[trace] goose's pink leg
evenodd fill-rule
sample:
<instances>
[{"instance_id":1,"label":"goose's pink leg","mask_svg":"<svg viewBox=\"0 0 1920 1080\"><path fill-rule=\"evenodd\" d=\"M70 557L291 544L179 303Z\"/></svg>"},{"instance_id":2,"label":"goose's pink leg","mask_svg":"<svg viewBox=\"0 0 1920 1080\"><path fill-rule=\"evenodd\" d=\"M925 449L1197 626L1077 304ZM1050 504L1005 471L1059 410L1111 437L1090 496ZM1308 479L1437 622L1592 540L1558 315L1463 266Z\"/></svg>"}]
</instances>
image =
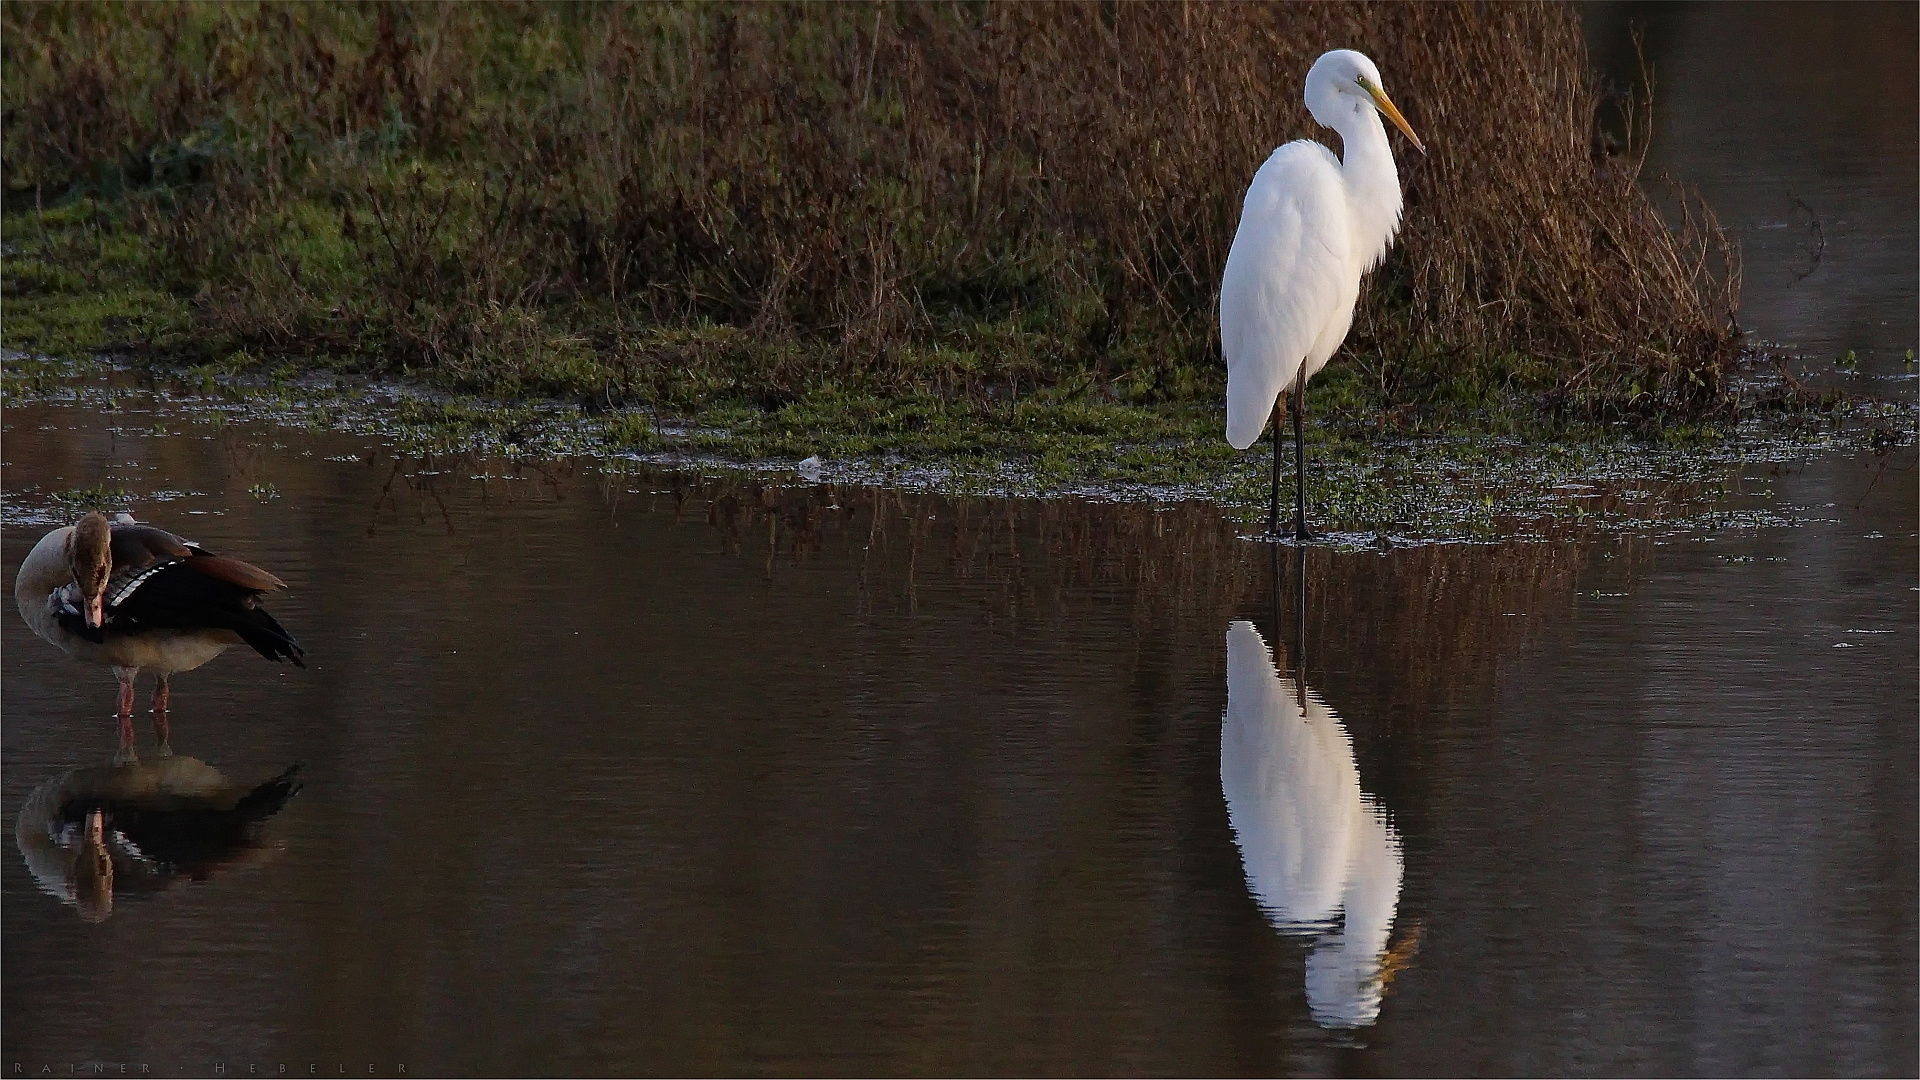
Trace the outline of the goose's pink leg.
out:
<instances>
[{"instance_id":1,"label":"goose's pink leg","mask_svg":"<svg viewBox=\"0 0 1920 1080\"><path fill-rule=\"evenodd\" d=\"M171 755L167 709L170 697L169 675L163 671L159 675L152 699L153 724L161 756Z\"/></svg>"},{"instance_id":2,"label":"goose's pink leg","mask_svg":"<svg viewBox=\"0 0 1920 1080\"><path fill-rule=\"evenodd\" d=\"M117 715L120 735L120 748L115 757L116 762L135 760L135 735L132 718L135 701L135 681L138 669L115 666L113 670L119 682L118 711Z\"/></svg>"}]
</instances>

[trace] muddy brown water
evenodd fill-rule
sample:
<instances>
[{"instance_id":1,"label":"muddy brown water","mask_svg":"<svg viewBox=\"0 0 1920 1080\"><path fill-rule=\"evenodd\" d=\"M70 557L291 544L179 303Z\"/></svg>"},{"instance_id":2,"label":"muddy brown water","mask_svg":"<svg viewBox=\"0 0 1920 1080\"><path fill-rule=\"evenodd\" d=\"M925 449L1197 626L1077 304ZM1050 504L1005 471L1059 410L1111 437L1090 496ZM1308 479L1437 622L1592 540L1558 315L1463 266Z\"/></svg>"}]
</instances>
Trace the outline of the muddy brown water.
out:
<instances>
[{"instance_id":1,"label":"muddy brown water","mask_svg":"<svg viewBox=\"0 0 1920 1080\"><path fill-rule=\"evenodd\" d=\"M5 410L4 578L59 512L49 493L103 483L137 493L140 516L260 562L293 586L270 607L311 651L303 672L234 652L176 681L175 746L236 782L257 783L298 762L306 786L242 848L170 874L123 875L109 916L83 921L52 845L33 841L0 858L0 1058L22 1074L525 1074L1915 1074L1917 1061L1920 510L1913 448L1733 469L1727 506L1746 524L1544 544L1285 553L1240 538L1211 506L976 500L721 476L396 456L377 440L230 423L136 395L113 414L39 404ZM1910 399L1915 296L1913 8L1846 8L1865 30L1796 8L1699 10L1600 5L1589 13L1597 47L1645 20L1671 140L1655 158L1707 192L1747 247L1747 323L1810 352L1862 351L1849 389ZM60 658L8 610L0 636L0 816L14 825L42 786L104 763L114 746L112 677ZM1812 272L1813 238L1801 201L1822 218L1826 248Z\"/></svg>"},{"instance_id":2,"label":"muddy brown water","mask_svg":"<svg viewBox=\"0 0 1920 1080\"><path fill-rule=\"evenodd\" d=\"M106 921L88 924L17 856L4 861L4 1035L9 1062L144 1062L160 1072L312 1065L423 1073L1907 1073L1915 1063L1916 492L1911 452L1746 470L1736 487L1802 524L1566 543L1305 553L1303 609L1295 555L1241 539L1212 507L947 500L892 491L392 456L363 439L238 425L147 435L159 405L132 401L115 417L54 405L7 410L7 579L39 529L36 496L93 477L177 493L142 503L142 514L273 568L292 586L271 608L310 648L304 672L233 653L176 681L175 746L242 781L301 764L307 787L268 823L254 857L118 901ZM112 677L63 659L7 614L3 807L11 822L34 787L112 751Z\"/></svg>"}]
</instances>

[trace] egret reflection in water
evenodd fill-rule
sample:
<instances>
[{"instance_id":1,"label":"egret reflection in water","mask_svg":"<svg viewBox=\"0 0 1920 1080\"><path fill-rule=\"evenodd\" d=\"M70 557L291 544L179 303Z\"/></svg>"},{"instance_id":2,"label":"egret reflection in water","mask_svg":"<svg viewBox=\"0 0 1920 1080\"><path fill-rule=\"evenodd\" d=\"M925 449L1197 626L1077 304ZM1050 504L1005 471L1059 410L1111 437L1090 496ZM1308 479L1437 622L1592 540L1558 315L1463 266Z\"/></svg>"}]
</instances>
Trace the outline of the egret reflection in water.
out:
<instances>
[{"instance_id":1,"label":"egret reflection in water","mask_svg":"<svg viewBox=\"0 0 1920 1080\"><path fill-rule=\"evenodd\" d=\"M1221 783L1250 891L1277 930L1311 936L1305 974L1307 999L1315 1022L1330 1028L1357 1028L1375 1023L1391 972L1405 959L1387 951L1404 871L1399 842L1381 807L1362 790L1351 741L1339 718L1304 684L1282 676L1264 639L1249 621L1232 622L1227 631L1228 700L1221 736ZM1409 935L1398 951L1411 950L1414 939Z\"/></svg>"},{"instance_id":2,"label":"egret reflection in water","mask_svg":"<svg viewBox=\"0 0 1920 1080\"><path fill-rule=\"evenodd\" d=\"M202 880L221 867L248 862L271 850L262 843L261 828L300 788L296 766L258 785L238 786L204 761L179 754L155 760L70 769L37 786L27 797L16 822L16 843L35 882L43 891L75 906L86 921L99 922L111 914L115 895L162 891L179 879Z\"/></svg>"}]
</instances>

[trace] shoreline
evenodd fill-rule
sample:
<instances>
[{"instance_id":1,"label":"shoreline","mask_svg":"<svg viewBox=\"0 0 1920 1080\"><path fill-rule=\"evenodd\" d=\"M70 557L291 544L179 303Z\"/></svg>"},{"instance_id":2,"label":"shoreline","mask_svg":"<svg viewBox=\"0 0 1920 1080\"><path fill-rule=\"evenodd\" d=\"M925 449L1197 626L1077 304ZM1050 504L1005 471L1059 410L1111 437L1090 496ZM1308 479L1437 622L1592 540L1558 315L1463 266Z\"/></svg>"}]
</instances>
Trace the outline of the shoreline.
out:
<instances>
[{"instance_id":1,"label":"shoreline","mask_svg":"<svg viewBox=\"0 0 1920 1080\"><path fill-rule=\"evenodd\" d=\"M585 459L609 474L648 469L754 475L794 484L819 483L918 490L959 497L1078 498L1120 502L1209 501L1254 537L1264 530L1270 442L1236 455L1218 435L1216 417L1111 409L1032 398L1009 412L1013 422L945 422L934 433L827 430L812 448L786 419L729 409L672 417L647 409L588 409L558 400L512 403L441 391L423 383L326 372L221 374L129 360L58 361L7 352L4 402L113 410L143 398L162 420L140 432L173 434L182 425L246 422L338 432L386 441L398 455L452 455L524 463ZM1731 516L1718 508L1746 465L1778 466L1813 455L1892 452L1915 443L1915 410L1899 401L1853 398L1822 409L1784 410L1691 430L1655 443L1594 425L1548 427L1532 417L1494 414L1509 430L1455 428L1411 435L1373 431L1338 414L1308 424L1309 517L1335 548L1383 548L1427 543L1543 540L1667 527L1768 527L1794 524L1765 500ZM1763 377L1749 376L1744 391L1762 395L1776 389ZM1291 453L1283 455L1282 485L1291 485Z\"/></svg>"}]
</instances>

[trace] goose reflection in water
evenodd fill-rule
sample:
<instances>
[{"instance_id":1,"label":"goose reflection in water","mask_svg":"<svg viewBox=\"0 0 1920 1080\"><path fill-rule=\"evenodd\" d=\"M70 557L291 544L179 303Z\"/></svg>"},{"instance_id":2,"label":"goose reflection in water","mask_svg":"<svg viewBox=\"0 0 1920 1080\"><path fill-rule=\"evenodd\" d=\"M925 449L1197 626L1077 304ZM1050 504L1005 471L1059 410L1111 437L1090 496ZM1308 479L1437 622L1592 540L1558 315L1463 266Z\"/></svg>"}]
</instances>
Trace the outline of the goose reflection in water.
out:
<instances>
[{"instance_id":1,"label":"goose reflection in water","mask_svg":"<svg viewBox=\"0 0 1920 1080\"><path fill-rule=\"evenodd\" d=\"M1389 953L1388 941L1396 913L1403 871L1399 840L1378 804L1361 789L1352 743L1340 720L1312 691L1279 674L1266 643L1250 622L1232 622L1227 633L1228 702L1222 729L1221 776L1223 791L1250 890L1277 930L1311 936L1305 975L1307 1000L1315 1021L1326 1028L1353 1029L1375 1023L1388 982L1417 944L1417 935L1408 935Z\"/></svg>"},{"instance_id":2,"label":"goose reflection in water","mask_svg":"<svg viewBox=\"0 0 1920 1080\"><path fill-rule=\"evenodd\" d=\"M295 779L298 765L254 787L235 786L210 764L177 754L151 763L130 763L73 769L40 785L28 797L16 822L16 843L36 883L44 891L76 907L84 920L97 923L111 915L115 895L164 890L180 879L203 880L220 867L253 861L269 850L261 842L261 824L281 810L302 785Z\"/></svg>"}]
</instances>

